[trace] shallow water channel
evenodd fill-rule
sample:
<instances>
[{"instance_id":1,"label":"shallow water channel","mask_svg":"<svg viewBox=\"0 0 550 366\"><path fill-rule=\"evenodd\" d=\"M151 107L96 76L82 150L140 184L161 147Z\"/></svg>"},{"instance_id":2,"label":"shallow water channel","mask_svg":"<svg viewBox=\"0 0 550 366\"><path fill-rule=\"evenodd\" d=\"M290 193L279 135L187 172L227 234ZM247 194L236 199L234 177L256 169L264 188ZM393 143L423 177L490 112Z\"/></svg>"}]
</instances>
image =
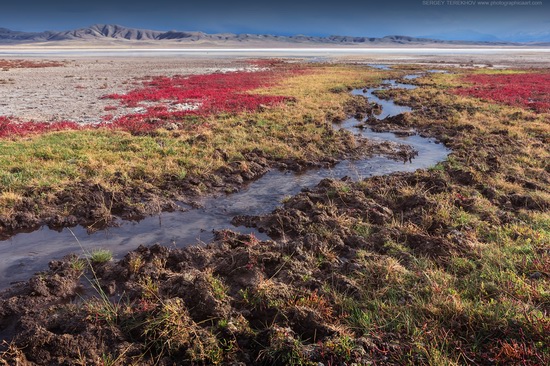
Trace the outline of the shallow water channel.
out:
<instances>
[{"instance_id":1,"label":"shallow water channel","mask_svg":"<svg viewBox=\"0 0 550 366\"><path fill-rule=\"evenodd\" d=\"M59 231L51 230L45 227L30 233L20 233L7 240L0 241L0 290L16 282L28 279L33 273L47 269L47 263L53 259L58 259L69 253L83 254L97 248L104 248L112 251L117 258L142 245L158 244L181 247L200 242L209 242L213 237L212 230L227 228L244 233L253 233L261 239L267 239L267 235L257 232L254 228L234 227L230 222L235 215L256 215L270 212L279 205L284 197L297 194L303 188L316 186L323 178L341 178L349 175L353 180L398 172L409 172L433 166L446 158L450 151L442 145L430 138L425 138L418 135L399 137L391 133L376 133L368 129L360 129L356 127L361 121L351 118L333 127L347 129L353 133L371 139L409 144L419 153L411 162L396 161L381 156L351 161L345 160L328 169L312 169L301 173L285 172L274 169L236 193L220 197L204 199L201 208L180 212L166 212L156 216L152 216L138 222L121 221L119 226L88 234L85 228L80 226ZM398 88L415 89L414 85L398 83L394 80L384 80L382 87L352 90L352 94L366 96L370 102L376 102L382 106L382 113L376 117L381 119L412 110L408 107L395 105L392 100L382 100L372 94L377 90L387 88ZM409 75L405 79L413 79L421 75Z\"/></svg>"}]
</instances>

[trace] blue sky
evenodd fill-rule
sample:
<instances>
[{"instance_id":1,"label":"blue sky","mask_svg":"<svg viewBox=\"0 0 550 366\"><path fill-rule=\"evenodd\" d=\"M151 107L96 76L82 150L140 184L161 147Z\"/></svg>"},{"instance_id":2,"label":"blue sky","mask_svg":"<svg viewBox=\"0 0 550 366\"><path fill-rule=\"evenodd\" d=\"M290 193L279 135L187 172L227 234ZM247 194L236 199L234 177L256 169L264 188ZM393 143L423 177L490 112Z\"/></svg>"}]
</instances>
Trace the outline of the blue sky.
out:
<instances>
[{"instance_id":1,"label":"blue sky","mask_svg":"<svg viewBox=\"0 0 550 366\"><path fill-rule=\"evenodd\" d=\"M0 7L0 27L26 31L63 30L84 27L97 23L110 23L140 28L163 30L199 30L211 33L218 32L323 35L381 36L397 34L415 36L438 36L442 38L477 38L525 41L534 40L550 40L550 0L531 1L529 5L502 5L514 1L501 1L497 4L483 5L483 1L470 1L382 0L378 1L364 0L312 1L308 0L250 1L239 0L198 2L161 0L131 0L113 1L99 0L83 2L77 1L39 0L29 0L22 2L3 3Z\"/></svg>"}]
</instances>

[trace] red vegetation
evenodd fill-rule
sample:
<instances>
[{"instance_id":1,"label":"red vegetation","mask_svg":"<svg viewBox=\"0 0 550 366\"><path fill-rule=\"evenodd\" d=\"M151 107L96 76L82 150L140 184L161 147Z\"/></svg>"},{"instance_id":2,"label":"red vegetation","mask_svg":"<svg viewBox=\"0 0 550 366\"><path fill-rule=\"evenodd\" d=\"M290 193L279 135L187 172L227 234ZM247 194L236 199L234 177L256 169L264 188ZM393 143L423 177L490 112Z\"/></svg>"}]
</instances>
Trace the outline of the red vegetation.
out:
<instances>
[{"instance_id":1,"label":"red vegetation","mask_svg":"<svg viewBox=\"0 0 550 366\"><path fill-rule=\"evenodd\" d=\"M137 134L147 133L177 122L193 127L197 125L195 121L206 115L252 111L294 100L290 97L253 94L247 93L251 90L272 85L285 75L301 72L298 68L279 68L275 70L251 72L244 71L190 76L158 77L142 82L142 87L122 95L118 94L107 95L103 98L120 100L122 107L142 107L143 111L132 113L117 117L110 114L103 116L99 124L83 126L73 122L23 122L16 119L0 116L0 137L16 136L53 131L104 127L128 131ZM105 106L104 111L113 111L119 108L115 106ZM196 117L190 119L185 117Z\"/></svg>"},{"instance_id":2,"label":"red vegetation","mask_svg":"<svg viewBox=\"0 0 550 366\"><path fill-rule=\"evenodd\" d=\"M532 109L538 112L546 112L550 111L550 74L546 73L526 73L522 74L498 75L483 74L475 75L469 75L463 80L474 85L473 86L454 89L453 93L464 96L470 96L505 104L510 106L525 107Z\"/></svg>"},{"instance_id":3,"label":"red vegetation","mask_svg":"<svg viewBox=\"0 0 550 366\"><path fill-rule=\"evenodd\" d=\"M56 67L65 65L61 62L53 61L41 61L19 60L8 60L2 59L4 60L0 60L0 68L5 70L13 68L35 68Z\"/></svg>"},{"instance_id":4,"label":"red vegetation","mask_svg":"<svg viewBox=\"0 0 550 366\"><path fill-rule=\"evenodd\" d=\"M277 105L293 99L289 97L254 94L249 93L251 90L272 85L279 80L285 74L299 71L293 68L284 70L248 72L244 71L203 75L164 77L156 77L151 80L143 82L143 87L131 91L125 94L111 94L103 98L118 99L124 107L146 106L146 112L130 114L118 118L113 121L113 126L136 132L146 132L157 128L168 121L181 120L187 116L203 116L226 113L237 113L247 111L255 111L265 106Z\"/></svg>"},{"instance_id":5,"label":"red vegetation","mask_svg":"<svg viewBox=\"0 0 550 366\"><path fill-rule=\"evenodd\" d=\"M20 122L16 120L13 120L7 117L0 116L0 138L12 136L22 136L35 133L41 133L64 130L76 130L81 128L81 126L74 122L67 121L53 122L50 123L46 122Z\"/></svg>"}]
</instances>

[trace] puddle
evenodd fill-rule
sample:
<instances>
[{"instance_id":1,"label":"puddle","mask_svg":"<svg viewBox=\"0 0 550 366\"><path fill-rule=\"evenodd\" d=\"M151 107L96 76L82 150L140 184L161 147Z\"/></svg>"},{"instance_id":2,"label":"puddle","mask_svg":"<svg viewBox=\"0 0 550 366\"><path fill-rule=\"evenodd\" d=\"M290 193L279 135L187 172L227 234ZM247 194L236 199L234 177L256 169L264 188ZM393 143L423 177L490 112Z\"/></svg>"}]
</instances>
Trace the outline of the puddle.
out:
<instances>
[{"instance_id":1,"label":"puddle","mask_svg":"<svg viewBox=\"0 0 550 366\"><path fill-rule=\"evenodd\" d=\"M253 228L235 227L230 222L235 215L257 215L271 211L278 206L285 197L296 194L303 188L316 186L323 178L341 178L347 175L353 179L359 179L396 172L412 172L418 169L430 167L444 160L450 151L441 144L430 138L424 138L418 135L399 137L391 133L377 133L370 130L355 128L361 122L351 118L333 127L337 129L345 128L355 134L374 139L408 144L418 151L417 157L406 163L378 156L372 158L354 161L343 161L329 169L313 169L299 174L291 172L271 171L242 189L240 192L216 198L205 199L202 208L189 210L185 212L168 212L136 222L122 221L120 226L89 234L81 226L56 232L45 227L30 233L22 233L0 243L0 290L15 282L26 280L34 273L46 269L49 261L73 252L82 254L97 248L111 249L115 257L120 257L141 245L150 245L156 243L164 245L181 247L200 242L209 242L213 237L212 230L227 228L244 233L254 233L260 240L269 238ZM383 100L372 94L380 88L354 89L351 94L365 96L372 102L382 105L382 113L376 117L380 119L411 111L410 107L396 105L390 100ZM399 83L392 80L385 80L381 88L400 88L413 89L417 86Z\"/></svg>"}]
</instances>

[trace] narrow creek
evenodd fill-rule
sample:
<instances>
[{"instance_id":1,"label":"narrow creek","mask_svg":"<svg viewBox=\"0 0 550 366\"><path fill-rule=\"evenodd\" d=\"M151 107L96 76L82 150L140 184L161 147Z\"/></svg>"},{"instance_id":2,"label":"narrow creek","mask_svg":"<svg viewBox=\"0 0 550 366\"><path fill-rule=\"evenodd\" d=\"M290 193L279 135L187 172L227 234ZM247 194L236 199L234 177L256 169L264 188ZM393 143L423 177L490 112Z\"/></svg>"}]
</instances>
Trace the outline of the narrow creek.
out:
<instances>
[{"instance_id":1,"label":"narrow creek","mask_svg":"<svg viewBox=\"0 0 550 366\"><path fill-rule=\"evenodd\" d=\"M0 291L15 282L27 280L33 273L47 269L47 262L70 253L81 253L99 248L107 249L113 252L115 257L119 257L143 244L148 245L156 243L168 246L184 246L200 242L210 242L213 237L212 230L228 228L244 233L253 233L262 240L268 237L252 228L235 227L230 223L233 217L239 215L256 215L269 212L276 208L284 197L297 194L303 188L315 186L323 178L341 178L349 175L353 180L398 172L409 172L433 166L446 158L450 151L443 145L430 138L425 138L418 135L400 137L390 133L376 133L369 129L361 129L355 126L361 123L355 117L333 126L337 129L346 129L354 134L371 139L394 142L411 145L419 154L409 162L396 161L380 156L353 161L345 160L328 169L313 169L300 173L285 172L273 170L236 193L225 196L205 199L201 208L180 212L166 212L137 222L123 221L119 226L88 234L85 228L80 226L59 231L51 230L45 227L30 233L21 233L0 242ZM398 83L394 80L384 80L382 87L352 90L352 94L366 96L370 102L376 102L382 106L382 113L376 117L382 119L412 110L408 107L396 105L392 100L383 100L372 94L377 90L389 88L399 88L414 89L415 85ZM404 79L413 79L421 75L412 74Z\"/></svg>"}]
</instances>

